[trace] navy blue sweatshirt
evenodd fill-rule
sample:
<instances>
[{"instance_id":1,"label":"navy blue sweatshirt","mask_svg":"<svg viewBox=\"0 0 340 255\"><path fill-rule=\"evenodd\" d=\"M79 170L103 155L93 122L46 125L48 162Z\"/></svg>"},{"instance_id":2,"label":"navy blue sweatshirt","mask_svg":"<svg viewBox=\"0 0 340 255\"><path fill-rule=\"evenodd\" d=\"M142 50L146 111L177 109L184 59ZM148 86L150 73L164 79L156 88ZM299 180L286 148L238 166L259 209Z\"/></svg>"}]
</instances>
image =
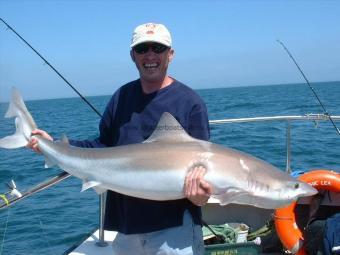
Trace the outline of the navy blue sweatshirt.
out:
<instances>
[{"instance_id":1,"label":"navy blue sweatshirt","mask_svg":"<svg viewBox=\"0 0 340 255\"><path fill-rule=\"evenodd\" d=\"M161 115L165 112L171 113L189 134L197 139L208 140L210 136L208 119L206 107L203 101L192 89L177 81L168 86L150 94L145 94L142 90L140 79L129 83L121 87L112 97L107 106L99 126L100 132L100 136L93 141L79 141L69 140L72 145L80 147L108 147L138 143L142 142L150 136L156 127ZM201 224L201 213L200 208L192 204L189 200L185 199L169 201L155 201L136 198L120 194L112 191L108 191L106 204L105 229L118 231L126 234L145 233L181 225L182 223L183 213L186 209L190 211L196 224Z\"/></svg>"}]
</instances>

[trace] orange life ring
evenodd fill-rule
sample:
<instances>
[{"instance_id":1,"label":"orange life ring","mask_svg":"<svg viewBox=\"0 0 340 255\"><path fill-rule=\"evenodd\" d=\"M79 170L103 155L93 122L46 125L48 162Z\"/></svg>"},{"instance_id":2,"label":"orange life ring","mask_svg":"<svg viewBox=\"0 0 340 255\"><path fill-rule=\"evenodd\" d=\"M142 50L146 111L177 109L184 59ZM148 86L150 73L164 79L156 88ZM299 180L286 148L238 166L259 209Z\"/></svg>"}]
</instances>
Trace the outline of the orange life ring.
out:
<instances>
[{"instance_id":1,"label":"orange life ring","mask_svg":"<svg viewBox=\"0 0 340 255\"><path fill-rule=\"evenodd\" d=\"M303 246L303 237L302 233L296 224L296 220L294 210L296 206L296 202L294 202L286 207L280 208L275 210L275 225L277 233L282 243L288 250L294 254L305 255L306 253L302 246ZM305 173L297 178L300 180L308 183L318 190L327 190L335 192L340 192L340 174L329 170L312 170L312 171Z\"/></svg>"}]
</instances>

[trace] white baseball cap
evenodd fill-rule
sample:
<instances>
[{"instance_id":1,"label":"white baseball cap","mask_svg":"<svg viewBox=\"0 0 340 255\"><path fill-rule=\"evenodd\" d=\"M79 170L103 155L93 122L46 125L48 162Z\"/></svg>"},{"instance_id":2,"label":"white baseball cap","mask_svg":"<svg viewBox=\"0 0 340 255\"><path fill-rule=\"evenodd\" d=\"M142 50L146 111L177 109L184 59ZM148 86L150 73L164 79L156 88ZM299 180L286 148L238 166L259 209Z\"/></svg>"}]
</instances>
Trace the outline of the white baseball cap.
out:
<instances>
[{"instance_id":1,"label":"white baseball cap","mask_svg":"<svg viewBox=\"0 0 340 255\"><path fill-rule=\"evenodd\" d=\"M137 26L134 30L130 47L132 48L137 45L146 42L154 42L162 44L166 46L171 47L172 45L172 41L171 36L169 31L164 25L160 24L151 23L147 23Z\"/></svg>"}]
</instances>

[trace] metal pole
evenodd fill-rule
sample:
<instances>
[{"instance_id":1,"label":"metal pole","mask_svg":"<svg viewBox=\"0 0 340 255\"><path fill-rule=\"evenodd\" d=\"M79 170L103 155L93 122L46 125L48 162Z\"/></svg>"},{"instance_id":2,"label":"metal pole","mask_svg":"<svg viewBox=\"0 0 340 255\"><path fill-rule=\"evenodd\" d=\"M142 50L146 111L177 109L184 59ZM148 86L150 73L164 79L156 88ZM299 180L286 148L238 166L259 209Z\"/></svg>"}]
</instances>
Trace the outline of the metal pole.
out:
<instances>
[{"instance_id":1,"label":"metal pole","mask_svg":"<svg viewBox=\"0 0 340 255\"><path fill-rule=\"evenodd\" d=\"M104 193L99 196L100 215L99 220L99 241L97 242L96 243L97 246L101 247L105 247L109 244L106 242L105 243L104 230L104 225L105 211L106 193Z\"/></svg>"},{"instance_id":2,"label":"metal pole","mask_svg":"<svg viewBox=\"0 0 340 255\"><path fill-rule=\"evenodd\" d=\"M290 121L287 121L286 132L286 155L287 153L286 160L286 172L290 174L291 172L291 128Z\"/></svg>"}]
</instances>

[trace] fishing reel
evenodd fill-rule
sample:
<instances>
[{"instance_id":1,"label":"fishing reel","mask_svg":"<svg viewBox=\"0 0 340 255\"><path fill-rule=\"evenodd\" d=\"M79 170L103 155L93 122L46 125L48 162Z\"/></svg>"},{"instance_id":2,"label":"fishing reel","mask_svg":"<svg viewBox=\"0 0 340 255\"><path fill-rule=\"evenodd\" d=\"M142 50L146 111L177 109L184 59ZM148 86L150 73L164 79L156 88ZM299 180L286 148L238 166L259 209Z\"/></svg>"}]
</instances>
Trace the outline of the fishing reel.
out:
<instances>
[{"instance_id":1,"label":"fishing reel","mask_svg":"<svg viewBox=\"0 0 340 255\"><path fill-rule=\"evenodd\" d=\"M6 184L9 190L5 193L4 194L0 194L0 199L2 199L6 205L9 205L10 201L14 198L20 198L22 197L22 193L18 190L16 185L14 181L15 180L11 180L8 184L7 182Z\"/></svg>"}]
</instances>

